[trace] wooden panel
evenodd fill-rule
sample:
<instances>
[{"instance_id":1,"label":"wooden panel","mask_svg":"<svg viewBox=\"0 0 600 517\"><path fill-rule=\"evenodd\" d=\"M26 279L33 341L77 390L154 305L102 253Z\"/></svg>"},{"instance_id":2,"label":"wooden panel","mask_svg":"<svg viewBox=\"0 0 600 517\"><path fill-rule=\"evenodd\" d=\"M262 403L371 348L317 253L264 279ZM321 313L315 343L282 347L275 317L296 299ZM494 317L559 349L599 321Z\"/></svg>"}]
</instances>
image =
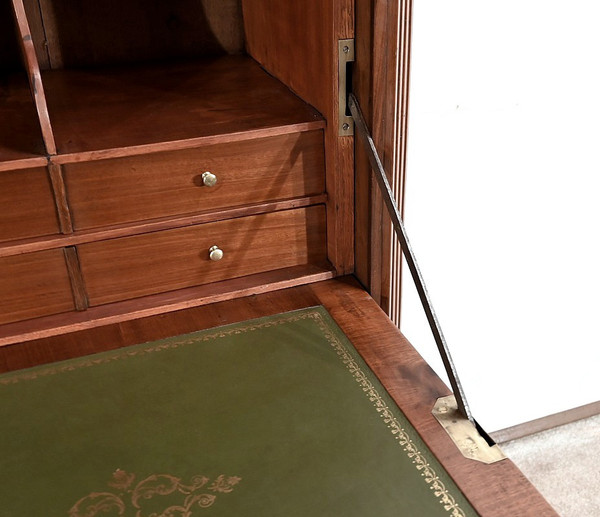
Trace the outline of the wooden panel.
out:
<instances>
[{"instance_id":1,"label":"wooden panel","mask_svg":"<svg viewBox=\"0 0 600 517\"><path fill-rule=\"evenodd\" d=\"M99 161L63 165L69 200L76 229L83 229L182 214L212 211L223 208L317 194L325 191L323 131L313 131L245 141L235 144L222 144L187 150ZM212 187L203 186L201 174L208 170L217 176L217 184Z\"/></svg>"},{"instance_id":2,"label":"wooden panel","mask_svg":"<svg viewBox=\"0 0 600 517\"><path fill-rule=\"evenodd\" d=\"M364 148L359 142L355 150L355 238L356 242L355 251L355 275L377 301L378 291L377 286L371 286L372 271L377 265L371 258L371 185L372 187L370 165ZM372 70L371 66L373 47L373 12L374 2L370 0L356 0L356 44L355 49L356 59L353 69L353 92L359 100L363 114L369 125L372 125Z\"/></svg>"},{"instance_id":3,"label":"wooden panel","mask_svg":"<svg viewBox=\"0 0 600 517\"><path fill-rule=\"evenodd\" d=\"M0 122L0 171L19 167L19 161L26 160L37 157L44 155L45 151L40 128L37 118L33 101L25 73L14 73L10 75L5 75L0 72ZM31 166L36 165L30 162L24 166ZM10 120L10 124L3 122ZM47 162L44 157L43 162Z\"/></svg>"},{"instance_id":4,"label":"wooden panel","mask_svg":"<svg viewBox=\"0 0 600 517\"><path fill-rule=\"evenodd\" d=\"M0 259L0 324L68 311L74 309L70 283L62 250L58 249Z\"/></svg>"},{"instance_id":5,"label":"wooden panel","mask_svg":"<svg viewBox=\"0 0 600 517\"><path fill-rule=\"evenodd\" d=\"M30 90L19 47L19 37L14 18L11 2L0 2L0 122L0 167L0 171L10 168L15 165L6 162L28 159L37 155L43 155L45 150L32 96Z\"/></svg>"},{"instance_id":6,"label":"wooden panel","mask_svg":"<svg viewBox=\"0 0 600 517\"><path fill-rule=\"evenodd\" d=\"M310 264L284 268L184 289L93 307L81 312L72 312L4 325L0 326L0 347L67 333L171 312L259 294L334 278L334 273L330 266L322 267Z\"/></svg>"},{"instance_id":7,"label":"wooden panel","mask_svg":"<svg viewBox=\"0 0 600 517\"><path fill-rule=\"evenodd\" d=\"M250 205L183 216L163 218L96 229L79 231L74 233L12 241L0 247L0 257L13 256L32 252L69 246L75 246L85 243L149 233L235 218L297 208L301 208L325 203L327 199L327 194L323 193L318 195Z\"/></svg>"},{"instance_id":8,"label":"wooden panel","mask_svg":"<svg viewBox=\"0 0 600 517\"><path fill-rule=\"evenodd\" d=\"M61 166L50 161L48 167L52 184L57 210L60 228L62 233L67 234L73 233L73 225L70 210L67 199L66 192L66 188L62 171Z\"/></svg>"},{"instance_id":9,"label":"wooden panel","mask_svg":"<svg viewBox=\"0 0 600 517\"><path fill-rule=\"evenodd\" d=\"M71 289L76 310L81 311L86 310L89 306L86 292L78 257L77 250L75 247L70 246L64 248L64 253L66 265L71 284Z\"/></svg>"},{"instance_id":10,"label":"wooden panel","mask_svg":"<svg viewBox=\"0 0 600 517\"><path fill-rule=\"evenodd\" d=\"M404 174L406 162L408 91L412 5L410 0L391 2L384 0L356 0L357 14L357 57L354 76L354 91L360 103L401 210L404 192ZM357 273L362 283L367 286L374 299L393 315L394 321L399 319L399 297L402 266L400 249L391 233L391 225L376 182L372 178L371 169L362 146L358 146L356 164L356 239L362 244L357 247Z\"/></svg>"},{"instance_id":11,"label":"wooden panel","mask_svg":"<svg viewBox=\"0 0 600 517\"><path fill-rule=\"evenodd\" d=\"M377 376L428 446L446 469L481 517L503 517L508 515L523 517L558 517L538 492L509 459L487 465L463 457L434 417L431 412L437 398L448 395L449 390L384 313L354 281L319 283L309 287L334 318Z\"/></svg>"},{"instance_id":12,"label":"wooden panel","mask_svg":"<svg viewBox=\"0 0 600 517\"><path fill-rule=\"evenodd\" d=\"M268 293L112 325L40 340L14 346L0 348L0 371L9 371L64 359L187 333L207 328L321 304L326 308L378 376L390 394L482 517L556 517L556 514L509 459L495 464L486 465L464 458L450 441L445 431L431 415L431 409L437 397L446 395L449 391L435 374L366 293L351 279L342 279Z\"/></svg>"},{"instance_id":13,"label":"wooden panel","mask_svg":"<svg viewBox=\"0 0 600 517\"><path fill-rule=\"evenodd\" d=\"M56 147L49 116L44 87L41 78L40 70L23 2L23 0L12 0L23 54L31 89L33 96L37 113L46 150L48 154L56 154Z\"/></svg>"},{"instance_id":14,"label":"wooden panel","mask_svg":"<svg viewBox=\"0 0 600 517\"><path fill-rule=\"evenodd\" d=\"M325 221L323 207L318 206L230 220L132 237L81 245L79 249L79 256L90 304L95 305L203 284L306 263L322 263L325 258ZM224 252L224 258L217 262L209 260L209 248L217 244Z\"/></svg>"},{"instance_id":15,"label":"wooden panel","mask_svg":"<svg viewBox=\"0 0 600 517\"><path fill-rule=\"evenodd\" d=\"M243 32L239 0L180 0L176 2L153 2L150 8L146 0L104 0L100 2L92 0L81 0L77 2L66 0L40 0L51 64L52 68L75 67L193 58L205 55L235 54L243 51Z\"/></svg>"},{"instance_id":16,"label":"wooden panel","mask_svg":"<svg viewBox=\"0 0 600 517\"><path fill-rule=\"evenodd\" d=\"M353 216L354 176L353 137L338 137L338 40L354 37L354 0L297 0L293 2L281 2L277 0L242 0L247 49L249 53L271 73L285 83L302 98L318 109L327 120L326 150L327 190L330 198L327 206L328 242L328 252L329 258L340 274L354 271L354 225Z\"/></svg>"},{"instance_id":17,"label":"wooden panel","mask_svg":"<svg viewBox=\"0 0 600 517\"><path fill-rule=\"evenodd\" d=\"M59 233L57 215L48 174L46 167L0 172L0 243L16 239L54 234Z\"/></svg>"},{"instance_id":18,"label":"wooden panel","mask_svg":"<svg viewBox=\"0 0 600 517\"><path fill-rule=\"evenodd\" d=\"M316 111L289 92L287 88L264 72L253 60L239 55L183 64L122 68L110 70L63 70L45 72L43 76L48 92L48 100L58 148L61 153L72 153L137 146L164 142L183 141L195 138L318 122L322 119Z\"/></svg>"},{"instance_id":19,"label":"wooden panel","mask_svg":"<svg viewBox=\"0 0 600 517\"><path fill-rule=\"evenodd\" d=\"M41 70L48 69L50 66L48 48L48 43L45 34L44 22L42 19L41 14L40 5L38 0L23 0L26 14L39 65Z\"/></svg>"}]
</instances>

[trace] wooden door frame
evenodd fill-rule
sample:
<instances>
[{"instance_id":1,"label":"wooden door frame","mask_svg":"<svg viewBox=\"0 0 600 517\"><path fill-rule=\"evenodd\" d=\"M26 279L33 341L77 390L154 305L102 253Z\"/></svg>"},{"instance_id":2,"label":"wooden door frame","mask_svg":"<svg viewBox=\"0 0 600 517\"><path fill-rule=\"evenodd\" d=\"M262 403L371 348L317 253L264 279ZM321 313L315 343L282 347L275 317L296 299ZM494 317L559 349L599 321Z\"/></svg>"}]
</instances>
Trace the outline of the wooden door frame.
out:
<instances>
[{"instance_id":1,"label":"wooden door frame","mask_svg":"<svg viewBox=\"0 0 600 517\"><path fill-rule=\"evenodd\" d=\"M395 194L399 208L403 209L406 160L412 14L412 0L356 0L356 63L354 81L354 91L362 107ZM385 212L379 191L373 179L367 157L363 149L356 148L356 258L356 276L395 323L399 323L400 312L401 264L401 251L393 234L389 218Z\"/></svg>"}]
</instances>

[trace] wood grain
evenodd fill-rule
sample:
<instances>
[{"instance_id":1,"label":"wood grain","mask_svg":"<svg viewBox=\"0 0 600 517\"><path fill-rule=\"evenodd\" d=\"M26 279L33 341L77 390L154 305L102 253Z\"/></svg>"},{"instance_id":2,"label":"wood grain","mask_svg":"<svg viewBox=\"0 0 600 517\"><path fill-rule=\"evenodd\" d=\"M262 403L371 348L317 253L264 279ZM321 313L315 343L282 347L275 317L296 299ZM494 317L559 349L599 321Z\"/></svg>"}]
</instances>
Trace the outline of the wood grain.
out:
<instances>
[{"instance_id":1,"label":"wood grain","mask_svg":"<svg viewBox=\"0 0 600 517\"><path fill-rule=\"evenodd\" d=\"M91 306L184 288L281 268L310 263L319 264L325 260L325 216L323 207L317 206L217 222L137 236L85 244L78 247L80 261ZM209 249L216 244L224 251L224 258L217 262L209 260Z\"/></svg>"},{"instance_id":2,"label":"wood grain","mask_svg":"<svg viewBox=\"0 0 600 517\"><path fill-rule=\"evenodd\" d=\"M40 128L25 72L18 72L6 73L0 70L0 130L0 171L46 165L45 151ZM10 124L5 122L10 120Z\"/></svg>"},{"instance_id":3,"label":"wood grain","mask_svg":"<svg viewBox=\"0 0 600 517\"><path fill-rule=\"evenodd\" d=\"M56 208L61 232L64 234L70 234L74 231L70 208L67 200L67 196L63 173L61 166L50 161L48 167L50 175Z\"/></svg>"},{"instance_id":4,"label":"wood grain","mask_svg":"<svg viewBox=\"0 0 600 517\"><path fill-rule=\"evenodd\" d=\"M51 68L85 67L194 58L207 55L238 54L243 51L243 30L239 0L180 0L176 2L156 2L150 7L145 0L129 0L125 2L114 0L72 2L68 0L39 0L45 27Z\"/></svg>"},{"instance_id":5,"label":"wood grain","mask_svg":"<svg viewBox=\"0 0 600 517\"><path fill-rule=\"evenodd\" d=\"M58 249L0 259L0 324L23 320L68 311L74 308L69 279L62 250Z\"/></svg>"},{"instance_id":6,"label":"wood grain","mask_svg":"<svg viewBox=\"0 0 600 517\"><path fill-rule=\"evenodd\" d=\"M48 69L50 66L48 47L48 42L46 38L44 23L41 14L40 4L38 0L23 0L25 10L33 42L36 52L37 59L41 70Z\"/></svg>"},{"instance_id":7,"label":"wood grain","mask_svg":"<svg viewBox=\"0 0 600 517\"><path fill-rule=\"evenodd\" d=\"M12 0L19 34L31 90L33 96L36 109L46 150L48 154L56 154L56 146L49 115L44 86L42 80L39 66L23 2L23 0Z\"/></svg>"},{"instance_id":8,"label":"wood grain","mask_svg":"<svg viewBox=\"0 0 600 517\"><path fill-rule=\"evenodd\" d=\"M56 234L60 232L47 168L42 166L37 168L0 172L0 242L4 242L19 239Z\"/></svg>"},{"instance_id":9,"label":"wood grain","mask_svg":"<svg viewBox=\"0 0 600 517\"><path fill-rule=\"evenodd\" d=\"M65 260L71 286L75 308L76 310L81 311L85 310L89 307L89 303L79 261L77 250L74 246L64 247Z\"/></svg>"},{"instance_id":10,"label":"wood grain","mask_svg":"<svg viewBox=\"0 0 600 517\"><path fill-rule=\"evenodd\" d=\"M133 223L77 232L71 234L51 236L13 241L0 246L0 257L12 256L66 246L73 246L86 243L171 229L241 217L297 208L326 203L327 194L320 195L244 206L230 209L218 210L183 216L164 218L137 223Z\"/></svg>"},{"instance_id":11,"label":"wood grain","mask_svg":"<svg viewBox=\"0 0 600 517\"><path fill-rule=\"evenodd\" d=\"M251 59L239 55L194 62L95 70L54 70L45 72L43 76L48 92L48 101L60 153L79 153L183 141L200 138L311 123L321 120L318 113L291 93L280 83L267 74Z\"/></svg>"},{"instance_id":12,"label":"wood grain","mask_svg":"<svg viewBox=\"0 0 600 517\"><path fill-rule=\"evenodd\" d=\"M377 264L372 260L371 225L371 219L372 177L369 162L364 147L358 144L355 151L355 275L377 301L380 299L380 286L378 282L371 286L372 271L377 268ZM363 113L370 126L372 123L372 105L373 101L372 88L373 18L373 12L374 2L370 0L356 0L356 41L355 48L356 60L353 67L353 92L359 101Z\"/></svg>"},{"instance_id":13,"label":"wood grain","mask_svg":"<svg viewBox=\"0 0 600 517\"><path fill-rule=\"evenodd\" d=\"M73 312L0 326L0 347L17 344L13 349L21 349L23 343L30 341L103 326L158 315L168 319L167 313L240 298L325 280L333 278L334 272L330 267L307 264L267 272L195 287L90 308L83 312ZM2 359L2 352L0 352L0 367ZM80 354L86 351L80 350Z\"/></svg>"},{"instance_id":14,"label":"wood grain","mask_svg":"<svg viewBox=\"0 0 600 517\"><path fill-rule=\"evenodd\" d=\"M325 191L323 131L311 131L267 138L243 141L236 145L227 143L187 150L116 159L63 165L65 180L76 229L87 229L149 219L220 210L226 208L319 194ZM210 187L204 186L202 180L203 171L209 171L217 176L217 185Z\"/></svg>"},{"instance_id":15,"label":"wood grain","mask_svg":"<svg viewBox=\"0 0 600 517\"><path fill-rule=\"evenodd\" d=\"M487 465L464 458L452 443L447 434L431 414L431 410L437 398L450 394L449 390L383 312L362 289L352 281L320 283L309 287L332 315L378 377L429 447L444 466L479 514L483 517L503 517L507 515L539 517L557 515L509 459L491 465Z\"/></svg>"},{"instance_id":16,"label":"wood grain","mask_svg":"<svg viewBox=\"0 0 600 517\"><path fill-rule=\"evenodd\" d=\"M19 37L12 7L10 2L0 2L0 122L0 171L18 166L18 161L29 160L35 156L44 154L44 146L32 96L29 88L25 66L22 60L19 45ZM41 164L35 163L27 166L35 166Z\"/></svg>"},{"instance_id":17,"label":"wood grain","mask_svg":"<svg viewBox=\"0 0 600 517\"><path fill-rule=\"evenodd\" d=\"M271 73L287 85L303 99L318 109L328 121L325 140L326 152L327 189L329 196L327 207L328 243L328 256L340 274L351 272L354 266L354 236L353 204L354 188L353 137L338 137L338 39L353 38L354 17L352 0L301 0L283 3L276 0L242 0L246 33L246 44L248 52Z\"/></svg>"},{"instance_id":18,"label":"wood grain","mask_svg":"<svg viewBox=\"0 0 600 517\"><path fill-rule=\"evenodd\" d=\"M548 517L557 515L509 459L489 466L465 459L450 441L446 433L430 413L437 397L449 394L446 387L369 296L351 278L346 278L296 287L175 312L43 339L0 349L0 371L8 371L144 342L250 319L321 304L327 309L382 382L390 394L481 516L488 517L522 516Z\"/></svg>"}]
</instances>

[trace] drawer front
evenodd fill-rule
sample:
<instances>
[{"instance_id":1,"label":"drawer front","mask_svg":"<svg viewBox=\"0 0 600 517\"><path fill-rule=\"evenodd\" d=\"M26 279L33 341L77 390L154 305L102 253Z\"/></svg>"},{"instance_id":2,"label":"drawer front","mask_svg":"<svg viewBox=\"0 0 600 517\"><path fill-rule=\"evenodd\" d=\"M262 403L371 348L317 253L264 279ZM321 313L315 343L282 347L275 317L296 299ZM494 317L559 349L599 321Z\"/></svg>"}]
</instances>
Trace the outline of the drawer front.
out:
<instances>
[{"instance_id":1,"label":"drawer front","mask_svg":"<svg viewBox=\"0 0 600 517\"><path fill-rule=\"evenodd\" d=\"M95 305L193 286L308 263L322 263L326 257L325 210L323 206L312 207L228 220L201 225L81 245L79 249L79 257L90 304ZM216 245L225 253L220 261L214 261L209 258L209 249Z\"/></svg>"},{"instance_id":2,"label":"drawer front","mask_svg":"<svg viewBox=\"0 0 600 517\"><path fill-rule=\"evenodd\" d=\"M325 190L323 131L314 131L208 146L200 148L81 163L65 164L63 168L74 224L78 230L156 218L173 216L321 193ZM203 184L203 173L208 171L217 178L213 187Z\"/></svg>"},{"instance_id":3,"label":"drawer front","mask_svg":"<svg viewBox=\"0 0 600 517\"><path fill-rule=\"evenodd\" d=\"M0 172L0 242L59 233L57 213L48 173L45 167Z\"/></svg>"},{"instance_id":4,"label":"drawer front","mask_svg":"<svg viewBox=\"0 0 600 517\"><path fill-rule=\"evenodd\" d=\"M62 249L56 249L15 256L0 258L0 324L17 321L74 310L74 306L70 282Z\"/></svg>"}]
</instances>

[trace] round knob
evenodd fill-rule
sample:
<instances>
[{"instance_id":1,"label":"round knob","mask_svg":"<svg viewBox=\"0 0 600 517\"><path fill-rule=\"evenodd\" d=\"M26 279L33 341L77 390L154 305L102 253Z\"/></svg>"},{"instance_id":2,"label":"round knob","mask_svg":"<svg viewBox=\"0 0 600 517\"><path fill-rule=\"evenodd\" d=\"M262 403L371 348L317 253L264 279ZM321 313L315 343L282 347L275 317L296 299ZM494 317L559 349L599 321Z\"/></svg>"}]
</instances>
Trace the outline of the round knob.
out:
<instances>
[{"instance_id":1,"label":"round knob","mask_svg":"<svg viewBox=\"0 0 600 517\"><path fill-rule=\"evenodd\" d=\"M222 259L224 254L224 253L216 244L209 249L209 256L210 260L214 261L218 261Z\"/></svg>"},{"instance_id":2,"label":"round knob","mask_svg":"<svg viewBox=\"0 0 600 517\"><path fill-rule=\"evenodd\" d=\"M209 171L207 171L202 174L202 179L203 185L208 187L212 187L217 184L217 179L216 175L215 175Z\"/></svg>"}]
</instances>

